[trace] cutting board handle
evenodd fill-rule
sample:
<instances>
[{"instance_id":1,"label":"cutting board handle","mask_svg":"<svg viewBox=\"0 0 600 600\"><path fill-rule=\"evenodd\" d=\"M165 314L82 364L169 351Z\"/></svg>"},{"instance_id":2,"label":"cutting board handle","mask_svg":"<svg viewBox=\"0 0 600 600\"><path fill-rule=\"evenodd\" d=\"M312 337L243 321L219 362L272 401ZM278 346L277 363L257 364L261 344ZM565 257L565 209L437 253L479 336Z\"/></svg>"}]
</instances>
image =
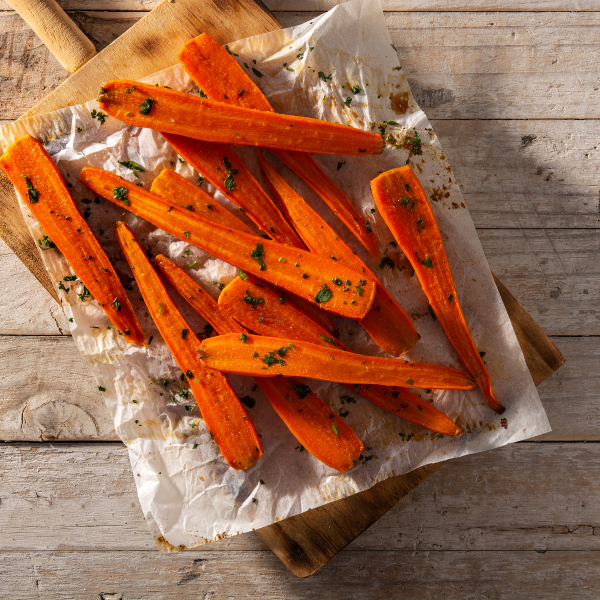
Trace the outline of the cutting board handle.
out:
<instances>
[{"instance_id":1,"label":"cutting board handle","mask_svg":"<svg viewBox=\"0 0 600 600\"><path fill-rule=\"evenodd\" d=\"M92 43L54 0L8 0L9 5L18 13L33 30L44 44L71 75L96 54L96 49Z\"/></svg>"}]
</instances>

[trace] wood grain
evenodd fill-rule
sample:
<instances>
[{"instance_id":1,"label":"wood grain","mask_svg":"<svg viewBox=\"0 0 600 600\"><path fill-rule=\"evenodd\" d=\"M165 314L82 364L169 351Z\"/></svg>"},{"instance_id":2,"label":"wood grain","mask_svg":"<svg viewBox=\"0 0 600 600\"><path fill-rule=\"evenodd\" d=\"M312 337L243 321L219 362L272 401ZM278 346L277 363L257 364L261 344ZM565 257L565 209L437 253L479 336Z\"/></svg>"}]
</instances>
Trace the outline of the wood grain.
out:
<instances>
[{"instance_id":1,"label":"wood grain","mask_svg":"<svg viewBox=\"0 0 600 600\"><path fill-rule=\"evenodd\" d=\"M419 553L445 551L531 551L600 550L598 513L600 509L600 483L596 475L600 465L600 443L540 443L527 442L457 459L449 462L348 546L339 564L345 564L349 551L414 551ZM141 513L126 448L118 443L47 443L0 445L0 475L2 479L0 521L0 552L59 551L70 552L155 550L155 545ZM200 548L196 556L211 552L260 551L269 549L253 532L223 540ZM364 565L368 570L375 568L378 559L375 553ZM186 552L186 560L192 563L192 553Z\"/></svg>"}]
</instances>

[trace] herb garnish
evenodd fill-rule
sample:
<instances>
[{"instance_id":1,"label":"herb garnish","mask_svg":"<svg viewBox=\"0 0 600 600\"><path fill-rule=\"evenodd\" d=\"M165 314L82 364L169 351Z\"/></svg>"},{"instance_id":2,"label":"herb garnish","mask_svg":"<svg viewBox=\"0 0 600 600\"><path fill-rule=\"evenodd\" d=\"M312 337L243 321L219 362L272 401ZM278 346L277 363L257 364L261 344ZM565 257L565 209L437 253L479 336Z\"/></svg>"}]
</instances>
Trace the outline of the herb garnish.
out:
<instances>
[{"instance_id":1,"label":"herb garnish","mask_svg":"<svg viewBox=\"0 0 600 600\"><path fill-rule=\"evenodd\" d=\"M317 76L325 82L327 82L327 80L331 80L332 79L332 75L331 73L327 76L326 77L323 71L319 71Z\"/></svg>"},{"instance_id":2,"label":"herb garnish","mask_svg":"<svg viewBox=\"0 0 600 600\"><path fill-rule=\"evenodd\" d=\"M119 161L119 165L120 164L133 172L134 176L139 179L138 171L144 173L145 169L140 166L139 164L134 161L128 160L130 161Z\"/></svg>"},{"instance_id":3,"label":"herb garnish","mask_svg":"<svg viewBox=\"0 0 600 600\"><path fill-rule=\"evenodd\" d=\"M263 74L254 67L252 67L252 72L257 76L261 78L263 77Z\"/></svg>"},{"instance_id":4,"label":"herb garnish","mask_svg":"<svg viewBox=\"0 0 600 600\"><path fill-rule=\"evenodd\" d=\"M117 310L117 312L120 312L121 310L121 306L119 302L118 298L115 298L112 304L114 305Z\"/></svg>"},{"instance_id":5,"label":"herb garnish","mask_svg":"<svg viewBox=\"0 0 600 600\"><path fill-rule=\"evenodd\" d=\"M31 204L38 202L38 198L39 192L34 188L32 183L27 175L21 175L21 177L25 178L28 191L27 190L27 195Z\"/></svg>"},{"instance_id":6,"label":"herb garnish","mask_svg":"<svg viewBox=\"0 0 600 600\"><path fill-rule=\"evenodd\" d=\"M301 384L296 383L294 380L290 380L290 382L299 399L304 399L307 395L311 393L310 389L307 385Z\"/></svg>"},{"instance_id":7,"label":"herb garnish","mask_svg":"<svg viewBox=\"0 0 600 600\"><path fill-rule=\"evenodd\" d=\"M427 257L423 260L419 259L418 252L415 252L416 258L418 262L429 268L433 268L433 264L431 258Z\"/></svg>"},{"instance_id":8,"label":"herb garnish","mask_svg":"<svg viewBox=\"0 0 600 600\"><path fill-rule=\"evenodd\" d=\"M105 122L106 118L108 115L94 109L90 112L92 119L97 119L100 123L102 126Z\"/></svg>"},{"instance_id":9,"label":"herb garnish","mask_svg":"<svg viewBox=\"0 0 600 600\"><path fill-rule=\"evenodd\" d=\"M129 205L128 192L127 188L120 186L121 187L114 188L113 191L113 196L115 199L122 200L128 207Z\"/></svg>"},{"instance_id":10,"label":"herb garnish","mask_svg":"<svg viewBox=\"0 0 600 600\"><path fill-rule=\"evenodd\" d=\"M394 270L395 266L396 266L394 261L390 258L390 257L387 256L383 257L379 265L379 269L383 269L386 265L390 267L391 270Z\"/></svg>"},{"instance_id":11,"label":"herb garnish","mask_svg":"<svg viewBox=\"0 0 600 600\"><path fill-rule=\"evenodd\" d=\"M249 290L246 290L246 294L244 297L244 301L246 304L250 304L252 309L256 309L257 306L265 302L264 298L254 298L249 292Z\"/></svg>"},{"instance_id":12,"label":"herb garnish","mask_svg":"<svg viewBox=\"0 0 600 600\"><path fill-rule=\"evenodd\" d=\"M326 283L321 285L321 289L315 295L314 299L316 303L321 303L329 301L333 295L331 291L328 288Z\"/></svg>"},{"instance_id":13,"label":"herb garnish","mask_svg":"<svg viewBox=\"0 0 600 600\"><path fill-rule=\"evenodd\" d=\"M146 98L144 102L140 105L140 108L139 113L143 114L144 115L149 115L151 111L152 107L155 102L155 100L148 98Z\"/></svg>"}]
</instances>

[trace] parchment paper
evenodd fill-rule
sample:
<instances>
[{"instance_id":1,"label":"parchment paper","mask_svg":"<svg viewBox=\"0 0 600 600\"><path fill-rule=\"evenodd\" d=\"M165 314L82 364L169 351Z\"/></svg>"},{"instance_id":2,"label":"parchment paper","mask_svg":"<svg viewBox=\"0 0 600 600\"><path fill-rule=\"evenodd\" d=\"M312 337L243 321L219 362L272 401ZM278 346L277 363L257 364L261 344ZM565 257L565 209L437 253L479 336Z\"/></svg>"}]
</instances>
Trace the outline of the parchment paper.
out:
<instances>
[{"instance_id":1,"label":"parchment paper","mask_svg":"<svg viewBox=\"0 0 600 600\"><path fill-rule=\"evenodd\" d=\"M381 155L360 157L316 156L317 161L352 199L376 232L383 253L395 262L394 270L374 264L313 191L271 156L267 157L370 265L411 315L422 337L409 358L462 368L438 323L431 318L424 295L405 258L398 251L382 218L375 211L369 183L377 174L410 161L432 201L444 239L461 303L475 340L489 369L497 396L507 409L502 418L489 409L479 391L419 393L463 427L466 433L458 439L442 438L406 423L335 384L309 380L309 386L353 427L366 446L360 464L340 476L303 451L250 378L230 377L239 396L251 396L257 403L248 411L262 437L264 456L250 470L237 472L227 466L206 429L176 365L148 314L112 233L112 222L124 219L152 253L164 253L184 268L198 261L188 272L218 297L218 284L230 282L236 269L177 239L93 194L77 182L80 169L87 165L102 167L148 187L162 168L171 167L196 183L198 174L174 154L157 132L127 126L109 116L103 125L89 113L98 108L95 101L6 125L0 131L2 147L28 132L42 141L58 165L76 201L122 277L151 345L146 349L125 344L95 301L80 302L81 283L60 281L73 272L57 249L41 253L61 298L73 338L100 387L118 433L127 446L142 509L161 550L189 547L257 528L360 491L388 477L405 473L419 466L501 446L547 432L549 424L486 261L472 221L434 131L412 98L377 0L352 0L305 24L229 44L229 48L279 112L317 117L376 131L385 120L397 123L384 128L394 142ZM342 341L363 354L383 354L356 323L339 320ZM149 77L145 81L195 93L195 87L178 65ZM174 297L194 331L202 335L205 324L176 293ZM21 208L35 240L42 239L43 232L21 198ZM255 150L240 148L235 150L259 179ZM146 169L137 178L118 161L134 160ZM409 151L415 129L421 137L422 156ZM232 208L227 199L216 193L217 200Z\"/></svg>"}]
</instances>

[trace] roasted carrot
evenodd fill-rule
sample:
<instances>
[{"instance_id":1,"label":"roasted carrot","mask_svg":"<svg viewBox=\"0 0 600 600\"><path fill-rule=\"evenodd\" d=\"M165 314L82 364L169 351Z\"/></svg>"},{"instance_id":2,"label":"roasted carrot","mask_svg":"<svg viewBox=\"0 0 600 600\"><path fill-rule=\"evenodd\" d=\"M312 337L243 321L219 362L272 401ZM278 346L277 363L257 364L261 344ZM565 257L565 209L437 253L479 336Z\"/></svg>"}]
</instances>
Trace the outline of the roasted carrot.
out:
<instances>
[{"instance_id":1,"label":"roasted carrot","mask_svg":"<svg viewBox=\"0 0 600 600\"><path fill-rule=\"evenodd\" d=\"M52 159L40 143L30 135L26 135L13 143L0 159L0 165L16 188L50 239L59 249L85 287L80 295L82 301L93 297L101 306L112 323L129 343L145 345L145 340L143 332L123 286L110 261L73 201L60 173ZM62 289L75 293L71 285L67 289L63 284Z\"/></svg>"},{"instance_id":2,"label":"roasted carrot","mask_svg":"<svg viewBox=\"0 0 600 600\"><path fill-rule=\"evenodd\" d=\"M310 301L332 313L360 320L369 312L375 293L375 284L365 276L306 251L297 249L236 230L208 220L199 215L173 205L159 197L122 179L115 174L95 168L85 167L78 178L89 188L121 207L145 219L174 236L206 251L210 254ZM334 277L350 281L346 291L332 283ZM117 189L125 189L124 193L116 194Z\"/></svg>"},{"instance_id":3,"label":"roasted carrot","mask_svg":"<svg viewBox=\"0 0 600 600\"><path fill-rule=\"evenodd\" d=\"M489 406L500 414L505 409L496 398L493 391L490 377L471 335L461 308L439 228L427 196L417 177L408 165L384 173L371 182L372 192L379 210L416 273L433 311L454 348L468 371L474 376Z\"/></svg>"},{"instance_id":4,"label":"roasted carrot","mask_svg":"<svg viewBox=\"0 0 600 600\"><path fill-rule=\"evenodd\" d=\"M203 206L211 206L214 213L214 220L249 233L253 233L244 223L215 201L207 194L192 184L188 180L172 171L165 169L154 181L150 191L167 200L180 198L185 195L186 202L194 200L194 208L198 206L197 212L202 212L202 216L209 218L213 217L213 212L206 213L201 211ZM338 331L332 315L315 305L296 296L293 300L303 312L307 313L310 317L318 322L332 334L337 335ZM205 199L213 203L211 205L203 203ZM287 221L283 223L289 228ZM279 241L274 235L274 240ZM274 207L279 215L278 209Z\"/></svg>"},{"instance_id":5,"label":"roasted carrot","mask_svg":"<svg viewBox=\"0 0 600 600\"><path fill-rule=\"evenodd\" d=\"M197 351L201 343L175 305L153 267L133 234L124 223L119 222L115 224L115 232L119 243L137 282L149 312L168 347L180 368L184 372L208 430L220 449L227 463L236 470L246 469L253 465L263 453L258 435L250 418L223 374L206 368L198 358Z\"/></svg>"},{"instance_id":6,"label":"roasted carrot","mask_svg":"<svg viewBox=\"0 0 600 600\"><path fill-rule=\"evenodd\" d=\"M263 111L273 111L272 107L264 95L237 63L233 57L208 34L204 33L185 44L178 55L179 62L191 77L211 99L237 106ZM328 177L309 154L291 151L274 150L275 154L292 170L315 190L344 224L364 246L373 258L379 257L379 245L375 235L370 229L365 218L355 207L350 200Z\"/></svg>"},{"instance_id":7,"label":"roasted carrot","mask_svg":"<svg viewBox=\"0 0 600 600\"><path fill-rule=\"evenodd\" d=\"M288 223L270 198L228 145L202 141L163 132L162 135L181 157L197 170L223 194L244 211L255 224L275 241L304 249L304 245L294 230Z\"/></svg>"},{"instance_id":8,"label":"roasted carrot","mask_svg":"<svg viewBox=\"0 0 600 600\"><path fill-rule=\"evenodd\" d=\"M179 52L177 57L180 63L194 82L202 88L202 92L210 99L221 102L228 102L237 106L264 111L272 111L272 107L260 89L243 71L232 56L210 34L204 33L185 43Z\"/></svg>"},{"instance_id":9,"label":"roasted carrot","mask_svg":"<svg viewBox=\"0 0 600 600\"><path fill-rule=\"evenodd\" d=\"M286 378L259 378L257 382L276 411L302 446L323 463L342 472L353 466L359 458L363 445L352 429L336 415L313 393L304 385ZM169 282L188 302L197 312L211 324L218 333L248 334L247 330L222 311L214 300L185 272L163 255L159 255L154 258L154 263Z\"/></svg>"},{"instance_id":10,"label":"roasted carrot","mask_svg":"<svg viewBox=\"0 0 600 600\"><path fill-rule=\"evenodd\" d=\"M179 206L195 212L206 218L226 226L240 230L250 234L255 234L248 226L229 211L208 194L182 176L168 169L164 169L154 180L150 188L151 192L172 203L177 202Z\"/></svg>"},{"instance_id":11,"label":"roasted carrot","mask_svg":"<svg viewBox=\"0 0 600 600\"><path fill-rule=\"evenodd\" d=\"M384 142L379 135L342 125L305 117L292 116L231 106L198 96L128 80L113 80L104 84L97 99L101 110L127 124L214 142L238 145L267 147L346 155L378 154L383 150Z\"/></svg>"},{"instance_id":12,"label":"roasted carrot","mask_svg":"<svg viewBox=\"0 0 600 600\"><path fill-rule=\"evenodd\" d=\"M310 251L329 258L365 274L376 282L376 293L373 305L366 317L361 321L361 325L374 341L384 350L394 356L399 356L407 352L418 342L419 336L411 319L400 305L385 288L369 268L337 234L333 228L292 189L278 172L265 160L259 151L260 166L269 187L289 220L294 226Z\"/></svg>"},{"instance_id":13,"label":"roasted carrot","mask_svg":"<svg viewBox=\"0 0 600 600\"><path fill-rule=\"evenodd\" d=\"M327 348L315 344L287 338L248 335L245 340L240 340L238 334L227 334L204 340L199 355L206 367L226 372L263 377L289 376L308 377L329 381L354 384L386 384L412 388L449 389L473 389L475 382L467 372L438 365L354 354L333 347Z\"/></svg>"},{"instance_id":14,"label":"roasted carrot","mask_svg":"<svg viewBox=\"0 0 600 600\"><path fill-rule=\"evenodd\" d=\"M257 334L282 338L294 337L300 340L318 344L327 348L334 347L340 348L348 352L353 352L307 316L300 313L294 305L282 300L274 291L266 287L261 287L253 277L243 281L235 280L223 289L219 298L219 306L223 312ZM444 435L455 436L461 433L460 428L446 415L404 388L379 385L345 385L352 391L403 419Z\"/></svg>"}]
</instances>

